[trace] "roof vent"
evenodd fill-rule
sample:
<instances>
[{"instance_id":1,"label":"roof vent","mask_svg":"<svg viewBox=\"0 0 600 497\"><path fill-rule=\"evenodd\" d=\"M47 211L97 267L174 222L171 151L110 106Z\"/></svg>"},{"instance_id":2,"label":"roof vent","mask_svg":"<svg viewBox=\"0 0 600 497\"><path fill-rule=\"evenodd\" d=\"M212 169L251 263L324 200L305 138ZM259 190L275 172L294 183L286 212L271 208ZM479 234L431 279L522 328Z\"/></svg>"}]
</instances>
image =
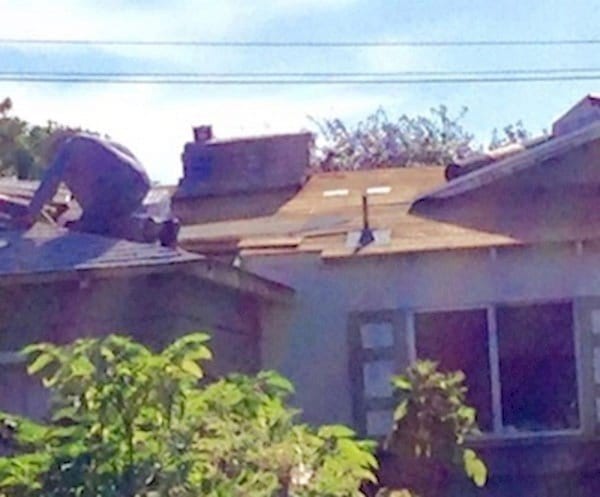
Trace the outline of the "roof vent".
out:
<instances>
[{"instance_id":1,"label":"roof vent","mask_svg":"<svg viewBox=\"0 0 600 497\"><path fill-rule=\"evenodd\" d=\"M600 121L600 95L588 95L573 107L553 123L553 136L565 135L587 126L595 121Z\"/></svg>"},{"instance_id":2,"label":"roof vent","mask_svg":"<svg viewBox=\"0 0 600 497\"><path fill-rule=\"evenodd\" d=\"M369 229L369 235L365 235L365 231L352 231L347 233L346 240L346 247L358 251L368 245L373 246L385 246L391 243L391 229Z\"/></svg>"}]
</instances>

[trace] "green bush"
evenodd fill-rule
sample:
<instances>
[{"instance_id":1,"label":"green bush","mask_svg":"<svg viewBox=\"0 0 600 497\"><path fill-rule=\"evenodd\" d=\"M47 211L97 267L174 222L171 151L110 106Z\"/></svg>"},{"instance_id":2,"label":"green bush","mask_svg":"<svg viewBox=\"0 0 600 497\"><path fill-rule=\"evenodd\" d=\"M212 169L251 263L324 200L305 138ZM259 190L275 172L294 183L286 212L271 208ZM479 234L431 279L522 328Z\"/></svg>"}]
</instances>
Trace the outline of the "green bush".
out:
<instances>
[{"instance_id":1,"label":"green bush","mask_svg":"<svg viewBox=\"0 0 600 497\"><path fill-rule=\"evenodd\" d=\"M476 411L465 403L466 388L464 384L465 377L462 372L445 373L438 371L436 363L429 361L419 361L407 369L406 375L396 376L392 382L399 400L394 415L394 426L384 445L384 449L394 455L399 477L394 484L396 491L384 490L383 495L437 497L454 481L467 477L480 487L485 485L487 478L487 468L475 452L465 446L466 436L479 434L476 423Z\"/></svg>"},{"instance_id":2,"label":"green bush","mask_svg":"<svg viewBox=\"0 0 600 497\"><path fill-rule=\"evenodd\" d=\"M298 413L285 405L293 387L287 380L269 371L254 377L235 375L209 384L203 383L201 362L210 358L206 335L194 334L179 339L160 353L154 353L142 345L120 336L79 340L67 346L45 344L30 346L24 351L30 359L29 373L40 375L52 394L51 421L41 424L7 414L1 415L0 436L12 445L13 454L0 458L0 494L9 497L142 497L243 497L334 497L357 496L360 480L372 480L375 466L372 443L356 440L353 432L344 426L325 426L318 429L294 422Z\"/></svg>"}]
</instances>

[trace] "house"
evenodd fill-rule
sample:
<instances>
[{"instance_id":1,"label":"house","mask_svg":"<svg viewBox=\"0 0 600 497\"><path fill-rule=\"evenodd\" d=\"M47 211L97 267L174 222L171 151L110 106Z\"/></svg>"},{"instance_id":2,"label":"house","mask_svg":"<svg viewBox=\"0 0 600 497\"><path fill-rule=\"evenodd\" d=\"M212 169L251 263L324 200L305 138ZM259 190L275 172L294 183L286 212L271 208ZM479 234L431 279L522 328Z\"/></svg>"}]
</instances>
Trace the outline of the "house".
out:
<instances>
[{"instance_id":1,"label":"house","mask_svg":"<svg viewBox=\"0 0 600 497\"><path fill-rule=\"evenodd\" d=\"M294 289L293 305L262 314L261 366L280 370L296 384L296 401L307 421L318 423L340 422L352 425L365 435L378 436L390 429L393 405L389 377L417 358L435 358L444 369L462 369L468 377L468 401L476 407L483 435L471 442L481 450L490 467L491 481L482 495L598 495L600 491L600 209L600 99L590 95L554 123L552 135L475 160L442 168L429 167L315 174L306 181L299 169L291 168L285 185L269 184L267 172L259 184L211 193L212 177L209 170L200 178L184 177L185 190L175 197L175 208L183 222L182 247L236 263L239 267ZM277 136L237 143L237 167L250 168L254 149L264 150L278 140ZM186 145L186 155L208 156L217 148L223 155L231 143L208 139ZM201 194L193 195L194 180Z\"/></svg>"},{"instance_id":2,"label":"house","mask_svg":"<svg viewBox=\"0 0 600 497\"><path fill-rule=\"evenodd\" d=\"M65 343L80 337L117 333L127 334L154 347L162 347L179 335L200 331L210 332L214 360L206 366L212 376L234 371L254 373L260 368L260 329L259 310L285 304L293 292L283 285L268 281L239 269L183 250L71 231L51 224L38 223L29 232L0 230L0 410L40 417L46 411L47 397L38 382L28 377L19 350L29 343L43 341ZM25 182L1 180L0 193L5 204L27 202L36 185ZM51 207L61 212L67 208L59 195Z\"/></svg>"}]
</instances>

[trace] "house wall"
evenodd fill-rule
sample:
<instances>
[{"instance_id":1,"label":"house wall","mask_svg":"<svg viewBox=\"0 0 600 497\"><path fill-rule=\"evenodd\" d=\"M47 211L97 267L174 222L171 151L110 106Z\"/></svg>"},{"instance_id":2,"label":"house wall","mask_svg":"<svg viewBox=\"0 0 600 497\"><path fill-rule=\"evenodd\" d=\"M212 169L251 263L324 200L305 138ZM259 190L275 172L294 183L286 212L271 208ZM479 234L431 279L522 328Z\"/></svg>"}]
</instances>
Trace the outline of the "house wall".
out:
<instances>
[{"instance_id":1,"label":"house wall","mask_svg":"<svg viewBox=\"0 0 600 497\"><path fill-rule=\"evenodd\" d=\"M0 287L0 352L17 351L28 343L43 341L66 343L81 336L98 336L110 333L128 334L156 348L164 347L176 337L190 332L207 331L211 336L210 346L215 359L206 365L208 374L217 376L231 371L254 372L259 369L258 321L257 317L258 307L254 299L201 281L183 273L172 273L160 275L79 282L57 282L52 284ZM34 415L44 411L46 399L37 383L23 377L23 364L0 366L0 409ZM23 395L23 387L30 389L30 395Z\"/></svg>"},{"instance_id":2,"label":"house wall","mask_svg":"<svg viewBox=\"0 0 600 497\"><path fill-rule=\"evenodd\" d=\"M298 403L302 405L307 419L320 423L334 421L351 422L351 399L348 375L348 317L351 312L402 309L453 309L492 303L568 299L577 296L600 296L600 250L589 246L578 256L575 246L566 244L536 248L516 248L496 249L494 259L487 250L425 253L383 258L358 258L324 263L318 255L266 256L247 259L244 267L258 274L293 287L297 291L296 304L291 311L281 310L265 323L262 356L264 366L281 369L296 383ZM323 377L322 371L326 366L328 374Z\"/></svg>"},{"instance_id":3,"label":"house wall","mask_svg":"<svg viewBox=\"0 0 600 497\"><path fill-rule=\"evenodd\" d=\"M245 260L245 267L259 275L290 285L297 290L297 305L288 313L283 308L265 318L262 346L263 366L279 370L292 380L296 388L295 402L301 407L307 421L317 423L347 423L355 426L348 331L352 316L357 312L374 312L417 310L453 309L506 302L513 303L568 299L574 302L576 348L580 357L579 363L580 409L585 427L584 433L563 437L513 439L482 443L481 449L489 463L492 476L487 495L506 495L507 490L537 488L535 495L565 495L565 488L590 488L600 468L596 457L600 444L594 434L596 419L595 405L599 387L593 384L592 332L589 312L600 307L600 251L598 245L560 245L488 250L452 251L372 258L358 258L325 262L316 254L254 257ZM595 495L577 491L568 495ZM541 491L546 483L552 487Z\"/></svg>"}]
</instances>

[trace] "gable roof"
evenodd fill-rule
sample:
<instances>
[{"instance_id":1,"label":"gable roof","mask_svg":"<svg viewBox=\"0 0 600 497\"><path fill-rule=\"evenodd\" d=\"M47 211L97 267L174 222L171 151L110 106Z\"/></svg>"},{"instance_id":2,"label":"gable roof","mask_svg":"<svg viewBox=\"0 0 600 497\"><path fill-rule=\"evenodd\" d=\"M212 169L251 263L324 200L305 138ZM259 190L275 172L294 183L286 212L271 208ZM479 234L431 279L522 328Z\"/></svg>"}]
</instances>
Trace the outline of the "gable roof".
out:
<instances>
[{"instance_id":1,"label":"gable roof","mask_svg":"<svg viewBox=\"0 0 600 497\"><path fill-rule=\"evenodd\" d=\"M520 152L490 163L463 176L457 178L447 183L424 193L416 198L414 203L446 199L479 189L485 186L524 170L535 166L547 160L563 155L576 148L600 139L600 122L595 122L587 126L562 136L556 136L542 142L531 148L524 149Z\"/></svg>"},{"instance_id":2,"label":"gable roof","mask_svg":"<svg viewBox=\"0 0 600 497\"><path fill-rule=\"evenodd\" d=\"M130 277L144 274L182 271L212 283L272 300L285 300L293 294L291 289L252 274L183 250L104 237L87 233L75 232L39 223L28 231L0 231L0 285L36 283L92 277L97 278L113 278Z\"/></svg>"}]
</instances>

